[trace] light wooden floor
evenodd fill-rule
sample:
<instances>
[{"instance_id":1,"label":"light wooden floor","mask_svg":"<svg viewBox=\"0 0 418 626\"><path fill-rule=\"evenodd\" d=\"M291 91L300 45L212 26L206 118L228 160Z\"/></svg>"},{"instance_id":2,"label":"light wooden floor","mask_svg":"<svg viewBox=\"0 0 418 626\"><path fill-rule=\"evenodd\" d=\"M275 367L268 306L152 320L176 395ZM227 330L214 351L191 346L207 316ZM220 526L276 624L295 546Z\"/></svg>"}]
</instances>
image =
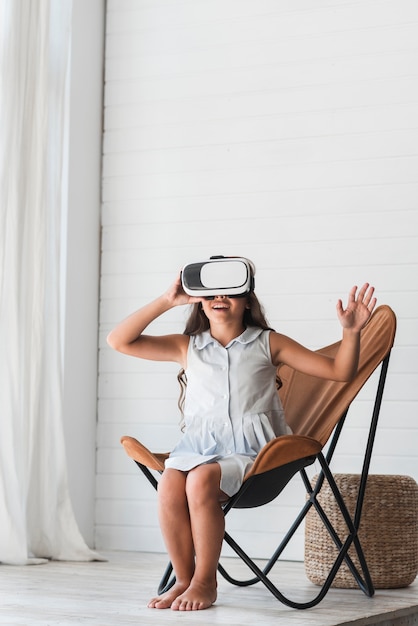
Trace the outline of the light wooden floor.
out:
<instances>
[{"instance_id":1,"label":"light wooden floor","mask_svg":"<svg viewBox=\"0 0 418 626\"><path fill-rule=\"evenodd\" d=\"M418 579L408 588L397 590L378 590L372 600L358 590L341 590L331 589L324 601L317 607L301 611L289 608L280 603L260 584L250 588L239 588L226 583L220 576L218 602L208 610L190 613L147 609L145 604L155 592L167 561L162 554L114 552L103 554L109 561L88 563L52 562L35 566L12 566L0 565L0 624L11 626L39 626L81 624L92 626L123 626L127 624L151 625L155 623L161 626L174 624L246 626L297 625L331 626L347 624L378 624L404 626L418 623ZM279 562L273 578L282 591L308 599L315 595L319 589L306 580L302 563ZM236 573L241 571L246 575L245 569L237 559L227 559Z\"/></svg>"}]
</instances>

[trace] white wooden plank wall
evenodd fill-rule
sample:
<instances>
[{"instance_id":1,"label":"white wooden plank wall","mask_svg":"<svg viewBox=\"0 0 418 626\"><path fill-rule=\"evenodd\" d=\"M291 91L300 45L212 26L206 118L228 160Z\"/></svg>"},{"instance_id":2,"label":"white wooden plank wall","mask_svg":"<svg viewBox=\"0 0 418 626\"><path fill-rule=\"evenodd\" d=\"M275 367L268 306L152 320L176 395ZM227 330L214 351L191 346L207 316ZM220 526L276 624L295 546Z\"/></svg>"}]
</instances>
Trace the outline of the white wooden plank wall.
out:
<instances>
[{"instance_id":1,"label":"white wooden plank wall","mask_svg":"<svg viewBox=\"0 0 418 626\"><path fill-rule=\"evenodd\" d=\"M368 280L376 286L379 301L395 308L399 324L372 467L372 472L408 474L418 479L418 336L417 253L418 249L418 3L414 0L108 0L107 10L101 302L100 322L101 334L98 433L96 536L98 549L163 550L156 516L155 495L118 444L121 434L132 434L154 449L170 449L178 436L176 367L139 361L110 351L104 337L117 321L164 290L183 263L213 254L240 254L252 258L257 266L256 290L274 327L315 349L341 337L334 304L353 285ZM229 525L257 557L267 556L296 511L301 495L294 487L267 509L229 515ZM367 385L353 411L335 471L357 472L372 392ZM177 308L153 325L154 332L182 331L186 312ZM303 557L303 533L285 556L299 560Z\"/></svg>"}]
</instances>

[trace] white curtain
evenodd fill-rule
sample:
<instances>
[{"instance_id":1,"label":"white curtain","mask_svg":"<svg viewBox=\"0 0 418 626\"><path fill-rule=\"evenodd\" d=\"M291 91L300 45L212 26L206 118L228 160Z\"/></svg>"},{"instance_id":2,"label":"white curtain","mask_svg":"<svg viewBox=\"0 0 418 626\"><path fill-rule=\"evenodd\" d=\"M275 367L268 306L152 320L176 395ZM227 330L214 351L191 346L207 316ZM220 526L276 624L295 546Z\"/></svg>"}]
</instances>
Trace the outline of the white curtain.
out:
<instances>
[{"instance_id":1,"label":"white curtain","mask_svg":"<svg viewBox=\"0 0 418 626\"><path fill-rule=\"evenodd\" d=\"M87 547L76 524L68 492L62 419L62 382L60 264L61 219L63 208L63 174L67 80L70 52L71 0L0 0L0 321L0 562L12 564L38 563L46 559L73 560L90 560L101 558Z\"/></svg>"}]
</instances>

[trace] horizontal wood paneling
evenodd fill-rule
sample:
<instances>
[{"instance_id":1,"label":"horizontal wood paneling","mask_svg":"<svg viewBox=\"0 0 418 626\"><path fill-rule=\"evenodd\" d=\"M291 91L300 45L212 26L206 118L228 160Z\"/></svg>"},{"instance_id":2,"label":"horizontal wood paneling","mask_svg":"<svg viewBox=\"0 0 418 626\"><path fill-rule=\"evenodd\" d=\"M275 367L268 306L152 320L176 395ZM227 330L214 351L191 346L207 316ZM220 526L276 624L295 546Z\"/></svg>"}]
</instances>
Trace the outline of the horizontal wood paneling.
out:
<instances>
[{"instance_id":1,"label":"horizontal wood paneling","mask_svg":"<svg viewBox=\"0 0 418 626\"><path fill-rule=\"evenodd\" d=\"M104 337L116 322L166 289L183 263L216 254L241 254L252 258L257 266L256 289L273 327L314 349L338 340L341 334L334 305L354 285L369 281L376 286L379 302L391 305L398 315L398 330L386 387L372 470L376 473L406 473L418 478L417 438L418 312L418 6L414 0L235 0L191 1L156 0L109 0L107 4L103 184L96 523L98 547L131 550L164 550L157 523L154 494L118 442L122 434L133 434L153 449L169 449L179 437L177 365L137 361L110 351ZM228 524L261 556L266 556L294 514L299 500L298 481L265 511L261 526L259 512L231 512ZM357 472L361 469L360 451L372 405L374 375L352 407L334 471ZM188 311L178 308L151 324L150 333L182 332ZM299 532L287 558L303 559L303 531Z\"/></svg>"}]
</instances>

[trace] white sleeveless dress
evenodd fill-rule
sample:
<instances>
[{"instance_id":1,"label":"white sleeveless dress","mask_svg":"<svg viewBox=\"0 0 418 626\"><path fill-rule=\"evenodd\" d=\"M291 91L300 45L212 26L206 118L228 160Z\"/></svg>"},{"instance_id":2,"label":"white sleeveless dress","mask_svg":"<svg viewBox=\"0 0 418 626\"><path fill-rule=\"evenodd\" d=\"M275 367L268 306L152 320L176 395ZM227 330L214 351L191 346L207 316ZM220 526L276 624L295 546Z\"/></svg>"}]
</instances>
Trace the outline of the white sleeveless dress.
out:
<instances>
[{"instance_id":1,"label":"white sleeveless dress","mask_svg":"<svg viewBox=\"0 0 418 626\"><path fill-rule=\"evenodd\" d=\"M261 448L276 436L292 433L285 421L283 409L276 388L276 367L272 364L269 343L269 332L256 327L248 327L241 335L233 340L225 347L212 337L209 330L199 335L190 337L187 360L187 387L184 411L185 429L183 436L166 461L165 467L188 471L199 465L210 462L219 462L221 469L220 489L230 497L240 489L245 473L249 470Z\"/></svg>"}]
</instances>

